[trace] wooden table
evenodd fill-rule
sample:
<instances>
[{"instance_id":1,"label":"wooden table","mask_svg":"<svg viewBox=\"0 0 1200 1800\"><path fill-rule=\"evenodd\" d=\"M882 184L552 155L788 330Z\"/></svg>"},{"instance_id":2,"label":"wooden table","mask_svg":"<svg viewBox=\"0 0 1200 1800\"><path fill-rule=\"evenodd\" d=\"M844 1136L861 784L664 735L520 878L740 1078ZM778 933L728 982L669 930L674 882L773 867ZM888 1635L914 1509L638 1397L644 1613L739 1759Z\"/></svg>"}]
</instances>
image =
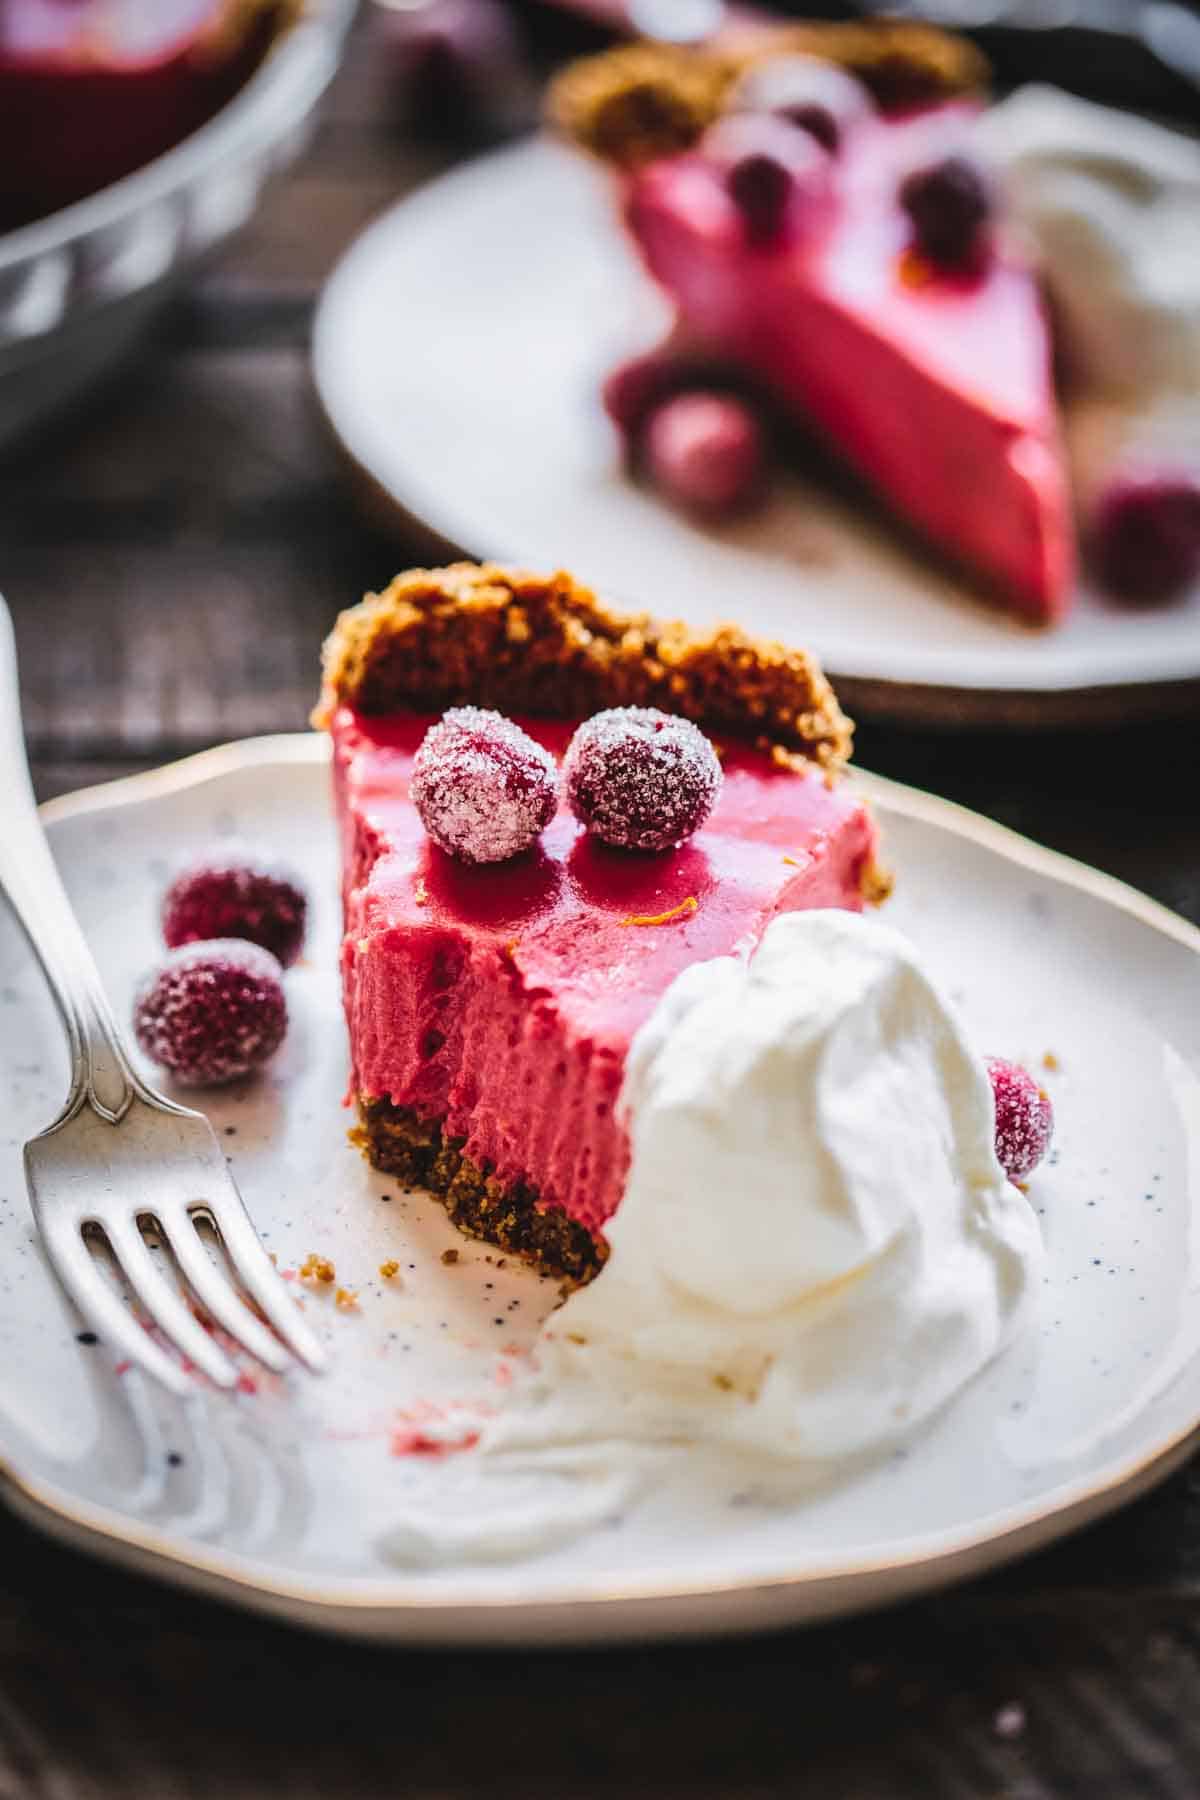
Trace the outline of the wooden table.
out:
<instances>
[{"instance_id":1,"label":"wooden table","mask_svg":"<svg viewBox=\"0 0 1200 1800\"><path fill-rule=\"evenodd\" d=\"M585 1800L650 1793L676 1800L922 1796L1186 1797L1200 1793L1200 1463L1119 1517L994 1578L882 1617L773 1639L575 1655L386 1653L302 1636L104 1569L0 1518L0 1800L165 1800L312 1796ZM439 166L389 129L369 43L358 37L313 148L237 251L180 302L155 342L78 416L0 470L0 577L16 616L35 773L43 796L128 772L237 735L302 728L313 696L316 646L338 608L409 560L407 547L363 526L323 439L308 385L306 343L314 291L340 251L376 210ZM1052 739L918 735L865 725L859 758L879 771L942 792L1132 881L1200 920L1200 731L1183 725Z\"/></svg>"}]
</instances>

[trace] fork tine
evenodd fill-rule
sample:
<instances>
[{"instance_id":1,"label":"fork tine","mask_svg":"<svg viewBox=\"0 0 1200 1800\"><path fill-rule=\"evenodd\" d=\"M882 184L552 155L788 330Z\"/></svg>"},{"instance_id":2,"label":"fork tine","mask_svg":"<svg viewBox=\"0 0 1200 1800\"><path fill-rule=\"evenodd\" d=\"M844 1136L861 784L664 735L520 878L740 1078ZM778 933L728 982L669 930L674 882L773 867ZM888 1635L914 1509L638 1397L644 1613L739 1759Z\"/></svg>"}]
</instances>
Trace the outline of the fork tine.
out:
<instances>
[{"instance_id":1,"label":"fork tine","mask_svg":"<svg viewBox=\"0 0 1200 1800\"><path fill-rule=\"evenodd\" d=\"M211 1214L237 1275L282 1339L313 1373L323 1373L328 1366L328 1357L315 1335L301 1317L298 1308L258 1237L240 1195L231 1180L219 1203L205 1202L206 1210Z\"/></svg>"},{"instance_id":2,"label":"fork tine","mask_svg":"<svg viewBox=\"0 0 1200 1800\"><path fill-rule=\"evenodd\" d=\"M287 1350L260 1322L214 1265L200 1239L191 1216L184 1211L160 1208L154 1215L186 1280L203 1306L222 1327L262 1364L277 1373L285 1372L292 1360Z\"/></svg>"},{"instance_id":3,"label":"fork tine","mask_svg":"<svg viewBox=\"0 0 1200 1800\"><path fill-rule=\"evenodd\" d=\"M76 1224L66 1217L56 1218L44 1210L39 1219L43 1244L54 1271L80 1313L102 1340L180 1398L193 1391L193 1384L183 1370L156 1345L99 1272Z\"/></svg>"},{"instance_id":4,"label":"fork tine","mask_svg":"<svg viewBox=\"0 0 1200 1800\"><path fill-rule=\"evenodd\" d=\"M126 1219L105 1220L104 1229L117 1261L139 1301L169 1340L217 1386L227 1389L237 1386L238 1370L206 1332L154 1262L136 1223Z\"/></svg>"}]
</instances>

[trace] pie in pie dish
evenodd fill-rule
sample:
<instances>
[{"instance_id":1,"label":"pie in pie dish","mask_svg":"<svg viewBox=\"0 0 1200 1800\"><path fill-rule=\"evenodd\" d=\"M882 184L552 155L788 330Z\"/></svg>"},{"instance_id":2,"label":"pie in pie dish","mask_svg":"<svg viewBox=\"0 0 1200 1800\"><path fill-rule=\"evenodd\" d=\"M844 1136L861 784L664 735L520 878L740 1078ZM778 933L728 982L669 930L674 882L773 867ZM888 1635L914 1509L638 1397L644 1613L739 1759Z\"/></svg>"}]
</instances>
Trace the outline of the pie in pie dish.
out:
<instances>
[{"instance_id":1,"label":"pie in pie dish","mask_svg":"<svg viewBox=\"0 0 1200 1800\"><path fill-rule=\"evenodd\" d=\"M341 963L360 1145L376 1167L435 1192L460 1228L573 1281L587 1280L604 1260L603 1226L621 1202L629 1152L617 1107L628 1046L670 984L690 964L752 948L775 915L811 908L859 909L886 896L873 819L845 771L853 729L813 659L722 626L707 633L615 612L572 579L464 564L409 572L341 617L327 644L320 722L332 735L345 910ZM450 707L497 708L558 761L581 723L610 708L650 708L694 722L717 750L723 777L713 811L686 841L652 853L613 847L586 830L561 798L535 844L507 860L470 864L446 853L428 834L412 793L414 761L426 735Z\"/></svg>"},{"instance_id":2,"label":"pie in pie dish","mask_svg":"<svg viewBox=\"0 0 1200 1800\"><path fill-rule=\"evenodd\" d=\"M154 4L116 5L110 0L78 0L66 5L45 4L45 0L7 0L0 8L0 231L7 232L55 212L142 168L210 120L246 83L301 12L300 0L154 0Z\"/></svg>"}]
</instances>

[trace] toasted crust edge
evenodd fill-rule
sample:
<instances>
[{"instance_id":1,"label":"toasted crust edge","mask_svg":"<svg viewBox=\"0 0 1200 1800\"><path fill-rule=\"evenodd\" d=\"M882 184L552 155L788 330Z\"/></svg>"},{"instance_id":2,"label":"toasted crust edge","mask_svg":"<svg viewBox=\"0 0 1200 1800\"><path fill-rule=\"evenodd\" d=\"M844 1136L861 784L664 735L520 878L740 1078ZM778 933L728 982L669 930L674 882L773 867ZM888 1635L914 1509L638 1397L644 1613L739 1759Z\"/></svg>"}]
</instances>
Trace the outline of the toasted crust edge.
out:
<instances>
[{"instance_id":1,"label":"toasted crust edge","mask_svg":"<svg viewBox=\"0 0 1200 1800\"><path fill-rule=\"evenodd\" d=\"M438 569L411 569L340 616L324 647L322 696L312 722L326 728L339 704L373 716L406 709L435 712L455 704L474 703L533 716L574 717L617 705L651 705L687 717L713 733L745 739L790 761L816 765L833 775L851 755L853 728L814 657L722 624L705 631L611 608L564 571L543 575L486 564L458 563Z\"/></svg>"},{"instance_id":2,"label":"toasted crust edge","mask_svg":"<svg viewBox=\"0 0 1200 1800\"><path fill-rule=\"evenodd\" d=\"M413 1109L394 1105L390 1100L358 1095L359 1125L350 1132L350 1139L376 1169L431 1192L445 1208L453 1224L466 1235L491 1244L546 1274L564 1278L572 1287L591 1281L603 1266L609 1252L602 1236L591 1232L560 1209L541 1206L537 1192L523 1181L505 1185L464 1153L461 1139L447 1139L440 1123L423 1121Z\"/></svg>"},{"instance_id":3,"label":"toasted crust edge","mask_svg":"<svg viewBox=\"0 0 1200 1800\"><path fill-rule=\"evenodd\" d=\"M569 64L550 85L546 113L550 125L601 160L627 168L689 148L722 111L730 88L749 67L782 55L803 54L833 62L863 81L886 111L986 90L990 71L985 57L968 39L928 23L894 19L829 22L813 21L751 32L701 48L639 43L619 46Z\"/></svg>"}]
</instances>

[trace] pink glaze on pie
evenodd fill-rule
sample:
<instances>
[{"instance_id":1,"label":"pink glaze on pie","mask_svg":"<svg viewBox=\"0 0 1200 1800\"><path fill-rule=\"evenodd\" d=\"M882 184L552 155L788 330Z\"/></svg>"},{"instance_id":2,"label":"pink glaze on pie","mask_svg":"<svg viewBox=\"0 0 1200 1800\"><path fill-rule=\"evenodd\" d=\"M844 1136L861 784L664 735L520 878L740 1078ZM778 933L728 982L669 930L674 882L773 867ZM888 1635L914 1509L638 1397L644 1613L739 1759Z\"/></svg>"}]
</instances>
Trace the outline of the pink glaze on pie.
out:
<instances>
[{"instance_id":1,"label":"pink glaze on pie","mask_svg":"<svg viewBox=\"0 0 1200 1800\"><path fill-rule=\"evenodd\" d=\"M905 171L955 149L973 115L968 103L957 102L901 118L870 117L852 128L833 166L834 200L821 226L768 246L751 244L718 168L700 150L654 162L629 178L625 216L649 269L677 303L682 331L716 358L739 363L824 435L900 514L945 552L987 576L1017 609L1036 621L1053 620L1067 608L1073 569L1073 532L1052 387L1049 336L1031 273L1001 243L980 273L939 273L910 250L911 225L896 198Z\"/></svg>"},{"instance_id":2,"label":"pink glaze on pie","mask_svg":"<svg viewBox=\"0 0 1200 1800\"><path fill-rule=\"evenodd\" d=\"M860 910L877 837L868 811L845 780L829 786L818 769L802 776L741 744L725 746L722 795L705 825L680 849L651 855L614 850L594 840L562 805L536 847L506 864L472 868L452 860L429 840L407 795L413 756L432 719L421 714L368 719L343 706L332 725L344 878L345 930L342 971L357 1094L417 1110L506 1185L522 1181L589 1229L598 1230L621 1200L629 1153L614 1113L629 1042L674 978L690 964L752 945L776 913L822 906ZM522 719L517 722L560 760L575 727L568 722Z\"/></svg>"}]
</instances>

